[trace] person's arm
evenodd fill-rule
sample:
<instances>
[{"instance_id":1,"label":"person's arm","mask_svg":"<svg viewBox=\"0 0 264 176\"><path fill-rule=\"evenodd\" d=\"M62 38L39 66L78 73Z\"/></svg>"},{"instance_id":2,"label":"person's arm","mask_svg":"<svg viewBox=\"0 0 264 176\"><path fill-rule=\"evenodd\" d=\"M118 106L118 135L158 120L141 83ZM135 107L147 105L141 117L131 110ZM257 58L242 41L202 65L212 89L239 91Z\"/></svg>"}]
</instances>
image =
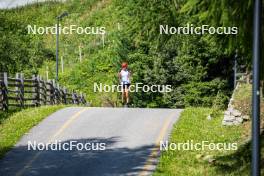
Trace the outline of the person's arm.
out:
<instances>
[{"instance_id":1,"label":"person's arm","mask_svg":"<svg viewBox=\"0 0 264 176\"><path fill-rule=\"evenodd\" d=\"M132 75L132 73L133 72L129 71L128 78L130 79Z\"/></svg>"},{"instance_id":2,"label":"person's arm","mask_svg":"<svg viewBox=\"0 0 264 176\"><path fill-rule=\"evenodd\" d=\"M121 76L120 72L118 72L118 77L120 83L121 81Z\"/></svg>"}]
</instances>

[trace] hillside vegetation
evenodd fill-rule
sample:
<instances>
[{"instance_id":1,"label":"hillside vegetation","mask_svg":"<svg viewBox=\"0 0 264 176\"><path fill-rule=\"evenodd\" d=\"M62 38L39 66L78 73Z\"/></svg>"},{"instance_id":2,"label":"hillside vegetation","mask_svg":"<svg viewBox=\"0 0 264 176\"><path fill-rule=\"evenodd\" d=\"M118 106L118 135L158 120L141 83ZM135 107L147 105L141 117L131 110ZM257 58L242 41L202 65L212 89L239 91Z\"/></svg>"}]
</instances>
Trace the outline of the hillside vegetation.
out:
<instances>
[{"instance_id":1,"label":"hillside vegetation","mask_svg":"<svg viewBox=\"0 0 264 176\"><path fill-rule=\"evenodd\" d=\"M169 93L150 93L138 92L132 94L132 105L139 107L172 107L209 106L213 105L221 107L227 102L232 86L232 75L233 59L236 48L244 59L240 59L240 63L249 66L251 57L250 48L251 28L252 0L245 1L241 4L235 1L215 1L206 2L199 0L187 0L183 1L173 0L158 1L154 0L149 1L137 0L86 0L72 1L64 3L52 2L40 3L17 9L0 11L0 19L4 22L0 32L4 37L0 39L0 54L1 60L0 65L1 71L7 71L11 73L21 71L27 74L38 73L45 77L48 71L49 78L54 78L55 68L55 35L39 35L27 34L26 25L49 26L54 26L58 15L65 11L70 14L60 22L64 26L71 25L97 27L105 27L106 35L88 35L82 34L60 35L60 54L64 60L64 72L59 74L59 82L71 88L85 92L90 102L95 106L115 106L119 104L120 94L115 92L107 93L94 92L94 83L111 84L118 84L117 75L122 61L128 61L129 67L133 74L133 83L139 82L145 84L172 85L173 91ZM176 26L185 26L191 24L198 26L205 24L212 26L236 26L240 29L238 35L174 35L160 34L160 25ZM80 55L79 47L83 58L80 60Z\"/></svg>"}]
</instances>

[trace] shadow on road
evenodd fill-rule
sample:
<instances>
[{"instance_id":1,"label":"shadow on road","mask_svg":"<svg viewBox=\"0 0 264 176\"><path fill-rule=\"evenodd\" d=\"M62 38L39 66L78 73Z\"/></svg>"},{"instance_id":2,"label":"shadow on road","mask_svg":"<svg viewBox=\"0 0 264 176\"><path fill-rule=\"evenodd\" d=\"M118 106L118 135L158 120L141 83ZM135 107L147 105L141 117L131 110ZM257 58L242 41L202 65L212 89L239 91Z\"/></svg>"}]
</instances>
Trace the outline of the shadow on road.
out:
<instances>
[{"instance_id":1,"label":"shadow on road","mask_svg":"<svg viewBox=\"0 0 264 176\"><path fill-rule=\"evenodd\" d=\"M55 176L61 175L65 176L69 175L87 175L91 176L96 175L96 176L105 175L103 176L112 175L138 175L138 171L142 171L142 168L153 148L153 146L143 146L135 148L129 148L114 146L120 141L119 137L113 137L111 138L98 138L78 139L74 139L61 142L63 143L69 143L72 141L76 141L83 144L88 143L106 143L106 150L102 151L86 151L84 150L80 151L76 149L71 151L59 150L54 151L50 150L44 151L32 151L27 150L28 146L24 146L16 147L9 152L0 162L0 175L13 175L15 174L27 165L26 170L25 168L22 175L57 175ZM33 162L31 164L27 163Z\"/></svg>"},{"instance_id":2,"label":"shadow on road","mask_svg":"<svg viewBox=\"0 0 264 176\"><path fill-rule=\"evenodd\" d=\"M229 155L226 155L215 158L216 159L216 163L215 164L219 172L219 173L224 174L230 173L230 171L236 171L236 174L239 175L242 173L246 173L246 175L250 175L249 170L250 172L251 162L251 143L252 141L251 140L246 143L240 146L237 151ZM262 153L261 164L259 165L263 168L261 168L263 171L264 161L264 157ZM263 153L264 141L262 140L261 140L261 145L262 151ZM261 133L261 138L264 139L264 132Z\"/></svg>"}]
</instances>

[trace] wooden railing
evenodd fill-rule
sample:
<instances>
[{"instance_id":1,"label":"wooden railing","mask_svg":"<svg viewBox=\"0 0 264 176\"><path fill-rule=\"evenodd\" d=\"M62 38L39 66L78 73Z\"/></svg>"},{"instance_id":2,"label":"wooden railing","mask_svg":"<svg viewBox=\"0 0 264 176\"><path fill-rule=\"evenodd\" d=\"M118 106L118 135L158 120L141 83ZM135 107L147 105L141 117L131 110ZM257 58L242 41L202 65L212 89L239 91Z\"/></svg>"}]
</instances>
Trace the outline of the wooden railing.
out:
<instances>
[{"instance_id":1,"label":"wooden railing","mask_svg":"<svg viewBox=\"0 0 264 176\"><path fill-rule=\"evenodd\" d=\"M86 105L86 101L84 96L81 92L79 95L76 91L72 90L73 91L68 91L65 87L61 87L52 80L45 81L39 76L34 76L30 79L24 78L23 74L19 73L16 74L15 78L10 77L5 73L0 73L0 110L7 110L11 107L18 107L22 108L27 107L31 107L44 105L67 104L82 104Z\"/></svg>"}]
</instances>

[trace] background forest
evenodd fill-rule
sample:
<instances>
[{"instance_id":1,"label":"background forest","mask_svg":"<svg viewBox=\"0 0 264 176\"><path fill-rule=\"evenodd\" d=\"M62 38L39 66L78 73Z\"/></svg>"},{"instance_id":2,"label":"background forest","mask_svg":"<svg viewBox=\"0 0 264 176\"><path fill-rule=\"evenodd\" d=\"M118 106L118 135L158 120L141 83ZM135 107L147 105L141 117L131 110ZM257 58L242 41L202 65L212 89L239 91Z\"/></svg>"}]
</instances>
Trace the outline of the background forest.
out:
<instances>
[{"instance_id":1,"label":"background forest","mask_svg":"<svg viewBox=\"0 0 264 176\"><path fill-rule=\"evenodd\" d=\"M80 35L76 34L60 36L60 55L64 60L64 72L60 68L59 83L66 86L86 93L87 99L95 106L118 105L120 97L119 93L93 93L93 83L114 84L118 83L117 75L122 61L127 61L133 74L133 82L140 82L144 84L167 84L172 85L173 91L169 93L146 93L140 92L132 94L132 102L134 107L165 107L212 106L224 108L233 87L233 68L235 51L238 50L239 60L239 65L244 65L250 70L251 59L252 17L253 0L245 0L241 2L233 0L212 1L194 0L165 0L161 1L153 0L146 1L140 0L82 0L63 3L56 2L40 3L16 9L0 11L0 59L0 71L11 74L22 72L26 75L39 74L50 79L55 78L55 35L35 35L27 33L27 25L48 26L54 26L56 22L56 17L66 10L70 15L62 20L62 25L67 26L72 24L82 26L102 26L106 28L106 35ZM184 26L189 23L198 26L205 24L216 27L225 26L236 26L240 29L238 35L159 35L159 25Z\"/></svg>"}]
</instances>

